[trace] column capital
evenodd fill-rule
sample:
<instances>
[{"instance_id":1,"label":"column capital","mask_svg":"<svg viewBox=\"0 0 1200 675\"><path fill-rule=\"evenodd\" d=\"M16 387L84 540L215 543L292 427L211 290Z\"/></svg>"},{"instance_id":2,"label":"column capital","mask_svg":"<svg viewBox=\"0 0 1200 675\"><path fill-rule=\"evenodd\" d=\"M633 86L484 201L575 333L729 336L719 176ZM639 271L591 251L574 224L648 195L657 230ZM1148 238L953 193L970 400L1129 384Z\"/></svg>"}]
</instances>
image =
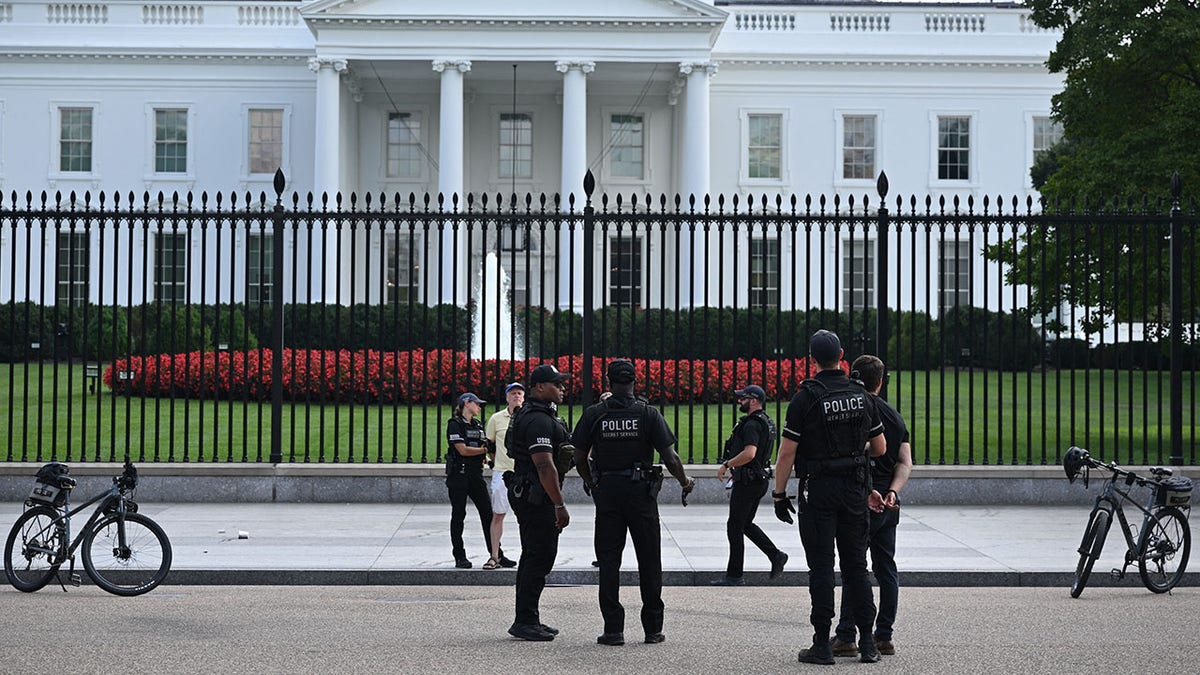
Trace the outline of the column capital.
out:
<instances>
[{"instance_id":1,"label":"column capital","mask_svg":"<svg viewBox=\"0 0 1200 675\"><path fill-rule=\"evenodd\" d=\"M580 70L584 75L591 74L595 69L595 62L588 60L557 60L555 66L557 72L565 74L573 69Z\"/></svg>"},{"instance_id":2,"label":"column capital","mask_svg":"<svg viewBox=\"0 0 1200 675\"><path fill-rule=\"evenodd\" d=\"M710 77L718 72L718 63L715 61L708 60L704 61L684 61L679 64L679 71L681 75L689 75L695 72L706 72Z\"/></svg>"},{"instance_id":3,"label":"column capital","mask_svg":"<svg viewBox=\"0 0 1200 675\"><path fill-rule=\"evenodd\" d=\"M432 61L432 69L436 72L442 73L448 68L455 68L461 73L465 73L471 71L472 63L470 60L462 59L437 59Z\"/></svg>"},{"instance_id":4,"label":"column capital","mask_svg":"<svg viewBox=\"0 0 1200 675\"><path fill-rule=\"evenodd\" d=\"M346 59L342 58L318 57L312 57L308 59L308 66L310 70L315 73L319 72L323 68L330 68L340 74L348 69L348 63Z\"/></svg>"}]
</instances>

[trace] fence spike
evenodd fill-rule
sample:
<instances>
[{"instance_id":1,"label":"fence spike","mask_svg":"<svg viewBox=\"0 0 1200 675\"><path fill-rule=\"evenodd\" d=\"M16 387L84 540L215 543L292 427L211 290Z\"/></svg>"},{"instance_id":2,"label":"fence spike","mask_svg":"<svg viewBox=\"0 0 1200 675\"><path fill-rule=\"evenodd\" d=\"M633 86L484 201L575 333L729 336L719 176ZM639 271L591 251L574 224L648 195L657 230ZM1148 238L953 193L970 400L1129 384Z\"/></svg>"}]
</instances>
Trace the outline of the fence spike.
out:
<instances>
[{"instance_id":1,"label":"fence spike","mask_svg":"<svg viewBox=\"0 0 1200 675\"><path fill-rule=\"evenodd\" d=\"M585 174L583 181L584 193L588 200L591 201L595 188L595 178L591 170L589 168Z\"/></svg>"},{"instance_id":2,"label":"fence spike","mask_svg":"<svg viewBox=\"0 0 1200 675\"><path fill-rule=\"evenodd\" d=\"M1170 188L1173 199L1178 202L1182 193L1182 179L1178 171L1175 171L1172 175L1170 181Z\"/></svg>"},{"instance_id":3,"label":"fence spike","mask_svg":"<svg viewBox=\"0 0 1200 675\"><path fill-rule=\"evenodd\" d=\"M876 188L882 203L886 199L889 189L888 179L885 172L881 170L877 180Z\"/></svg>"}]
</instances>

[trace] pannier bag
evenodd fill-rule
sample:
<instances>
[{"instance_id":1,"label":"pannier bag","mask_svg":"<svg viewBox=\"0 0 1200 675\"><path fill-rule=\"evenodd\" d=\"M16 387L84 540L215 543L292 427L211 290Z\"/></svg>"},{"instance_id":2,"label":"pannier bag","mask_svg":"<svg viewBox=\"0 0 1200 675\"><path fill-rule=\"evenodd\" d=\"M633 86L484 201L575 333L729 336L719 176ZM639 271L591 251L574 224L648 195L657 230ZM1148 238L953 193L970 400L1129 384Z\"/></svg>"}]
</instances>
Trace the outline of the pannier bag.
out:
<instances>
[{"instance_id":1,"label":"pannier bag","mask_svg":"<svg viewBox=\"0 0 1200 675\"><path fill-rule=\"evenodd\" d=\"M35 476L35 483L29 496L29 501L60 507L66 502L67 490L60 487L59 478L69 475L69 467L65 463L51 462L40 468Z\"/></svg>"},{"instance_id":2,"label":"pannier bag","mask_svg":"<svg viewBox=\"0 0 1200 675\"><path fill-rule=\"evenodd\" d=\"M1189 507L1190 503L1193 484L1189 478L1183 477L1173 477L1160 481L1156 501L1159 506L1166 506Z\"/></svg>"}]
</instances>

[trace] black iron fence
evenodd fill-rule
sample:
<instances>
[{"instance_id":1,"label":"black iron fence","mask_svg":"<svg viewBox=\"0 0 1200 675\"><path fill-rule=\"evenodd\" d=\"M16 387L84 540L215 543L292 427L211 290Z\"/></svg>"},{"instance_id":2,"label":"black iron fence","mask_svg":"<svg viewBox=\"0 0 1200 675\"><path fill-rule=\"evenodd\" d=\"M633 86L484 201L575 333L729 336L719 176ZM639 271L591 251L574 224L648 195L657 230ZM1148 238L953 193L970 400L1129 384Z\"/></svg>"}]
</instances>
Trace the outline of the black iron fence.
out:
<instances>
[{"instance_id":1,"label":"black iron fence","mask_svg":"<svg viewBox=\"0 0 1200 675\"><path fill-rule=\"evenodd\" d=\"M885 176L872 197L672 199L607 194L584 205L536 196L469 195L464 202L413 196L286 197L279 173L275 197L244 195L0 195L0 461L79 461L426 462L441 460L451 401L469 389L502 406L501 388L546 360L574 373L564 414L572 421L601 388L603 364L614 356L634 358L642 392L665 411L688 462L713 461L737 417L731 391L751 381L765 386L777 419L809 369L806 338L821 327L840 333L848 360L866 352L881 354L892 372L884 395L907 417L917 462L933 464L1049 464L1072 443L1125 463L1196 463L1196 374L1200 360L1197 212L1194 199L1183 209L1177 180L1169 201L1143 199L1049 206L1015 198L888 198Z\"/></svg>"}]
</instances>

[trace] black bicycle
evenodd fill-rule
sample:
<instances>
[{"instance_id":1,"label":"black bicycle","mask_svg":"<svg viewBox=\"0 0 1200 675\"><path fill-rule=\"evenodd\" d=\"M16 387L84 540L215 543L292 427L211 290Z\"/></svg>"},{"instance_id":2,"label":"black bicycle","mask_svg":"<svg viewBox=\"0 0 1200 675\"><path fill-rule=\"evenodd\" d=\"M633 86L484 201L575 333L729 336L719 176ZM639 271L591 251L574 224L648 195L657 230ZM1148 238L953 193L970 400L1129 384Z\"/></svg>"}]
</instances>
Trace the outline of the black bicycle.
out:
<instances>
[{"instance_id":1,"label":"black bicycle","mask_svg":"<svg viewBox=\"0 0 1200 675\"><path fill-rule=\"evenodd\" d=\"M40 470L25 510L12 527L5 544L4 557L5 573L11 585L22 592L35 592L49 583L65 562L69 562L68 581L78 587L81 578L74 571L76 549L82 546L81 557L88 576L100 588L117 595L133 596L145 593L157 587L168 574L172 559L170 542L161 527L147 516L140 514L132 497L138 483L137 470L127 461L121 476L114 478L111 488L74 509L69 506L70 494L77 482L68 475L66 464L50 463ZM93 504L99 504L75 540L71 540L71 517Z\"/></svg>"},{"instance_id":2,"label":"black bicycle","mask_svg":"<svg viewBox=\"0 0 1200 675\"><path fill-rule=\"evenodd\" d=\"M1123 579L1130 564L1137 563L1140 577L1147 588L1156 593L1168 592L1178 584L1184 574L1190 553L1191 536L1187 516L1190 509L1192 482L1184 477L1172 477L1172 470L1164 467L1150 467L1151 479L1139 476L1112 463L1101 462L1093 458L1083 448L1071 447L1063 457L1064 468L1071 483L1081 476L1086 488L1091 468L1100 469L1110 472L1103 491L1096 499L1079 550L1080 555L1071 589L1071 596L1077 598L1083 591L1095 562L1099 557L1115 513L1127 544L1123 568L1111 570L1114 578ZM1140 528L1129 524L1122 507L1122 501L1128 502L1144 514ZM1128 494L1134 486L1151 488L1144 508Z\"/></svg>"}]
</instances>

